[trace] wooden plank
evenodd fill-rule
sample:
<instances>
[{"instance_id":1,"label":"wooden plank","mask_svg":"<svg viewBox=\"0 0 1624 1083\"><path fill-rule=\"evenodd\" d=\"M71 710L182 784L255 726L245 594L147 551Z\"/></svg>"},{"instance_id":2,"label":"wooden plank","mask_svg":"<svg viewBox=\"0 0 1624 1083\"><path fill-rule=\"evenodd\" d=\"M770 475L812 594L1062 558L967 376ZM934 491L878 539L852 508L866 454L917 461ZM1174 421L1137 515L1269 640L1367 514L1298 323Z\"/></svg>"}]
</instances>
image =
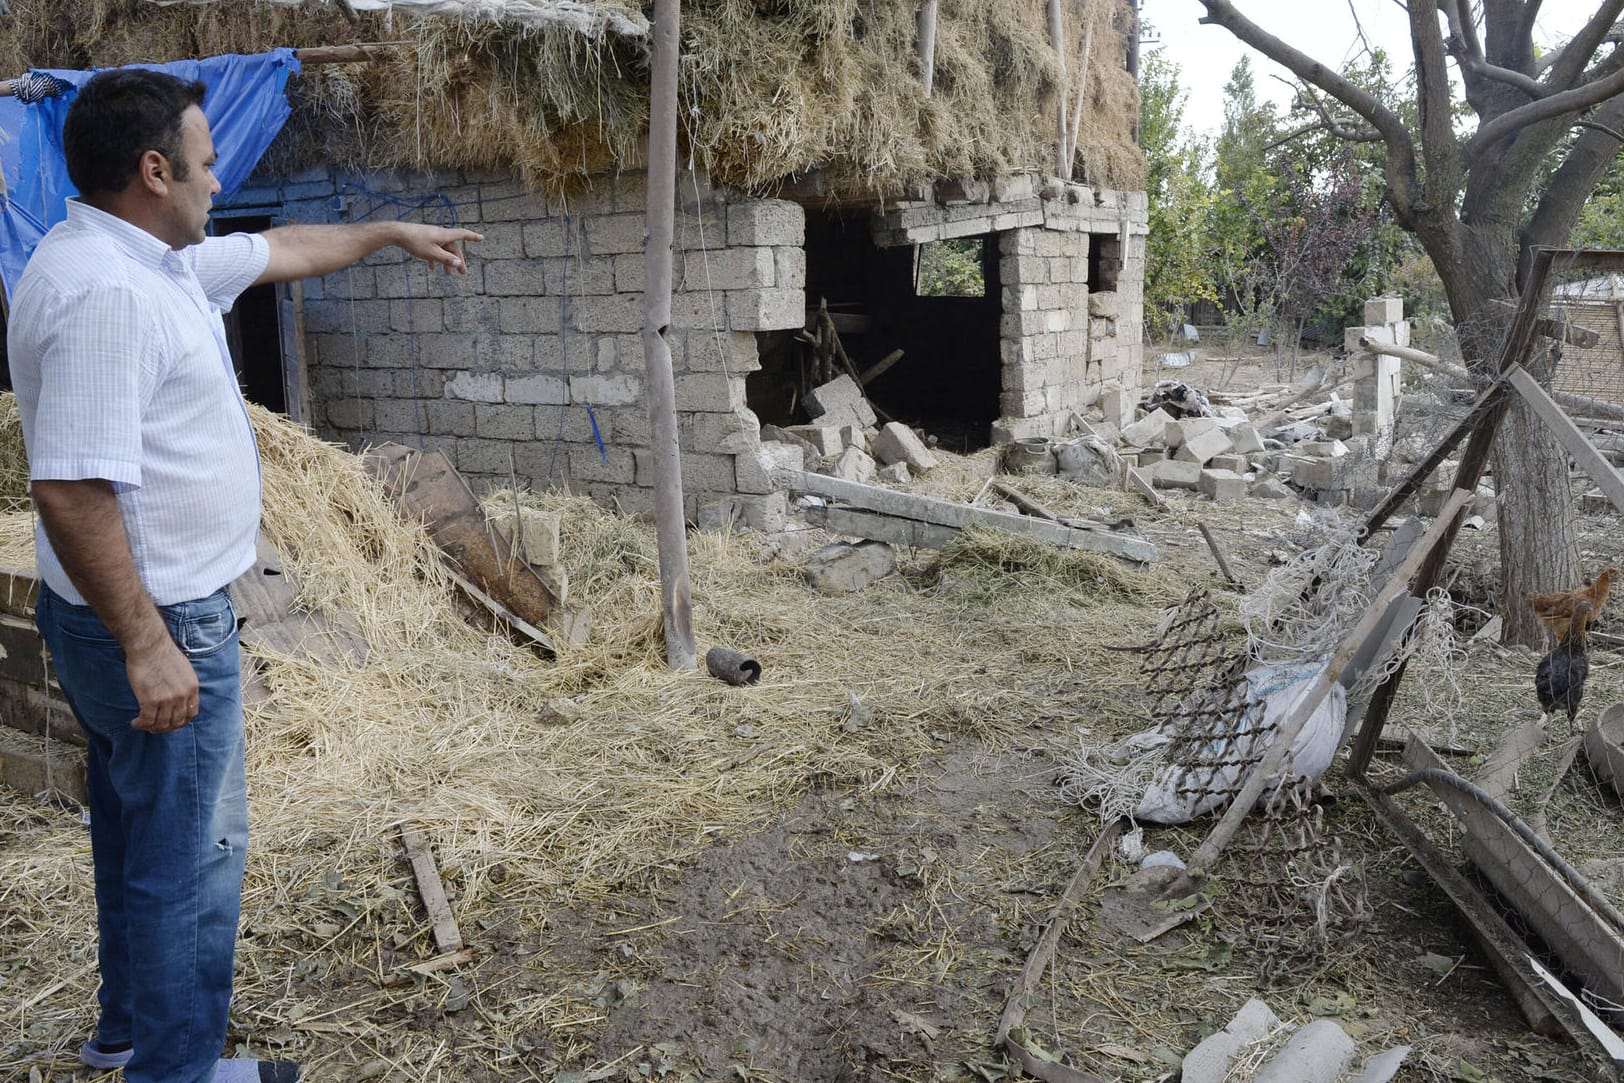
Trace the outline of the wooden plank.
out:
<instances>
[{"instance_id":1,"label":"wooden plank","mask_svg":"<svg viewBox=\"0 0 1624 1083\"><path fill-rule=\"evenodd\" d=\"M429 919L438 951L442 954L457 952L464 948L464 942L445 894L431 846L422 831L410 823L403 823L399 828L402 842Z\"/></svg>"},{"instance_id":2,"label":"wooden plank","mask_svg":"<svg viewBox=\"0 0 1624 1083\"><path fill-rule=\"evenodd\" d=\"M945 548L960 536L958 529L849 508L823 506L804 509L805 516L810 523L837 533L893 544L936 549Z\"/></svg>"},{"instance_id":3,"label":"wooden plank","mask_svg":"<svg viewBox=\"0 0 1624 1083\"><path fill-rule=\"evenodd\" d=\"M1624 938L1494 811L1450 786L1428 780L1432 790L1463 826L1461 842L1464 853L1523 919L1590 989L1615 1003L1624 1002ZM1405 762L1411 769L1444 767L1442 762L1424 743L1414 739L1405 749Z\"/></svg>"},{"instance_id":4,"label":"wooden plank","mask_svg":"<svg viewBox=\"0 0 1624 1083\"><path fill-rule=\"evenodd\" d=\"M457 565L462 574L520 618L540 627L560 600L540 577L513 553L507 542L492 528L467 484L439 451L416 452L397 444L383 444L368 450L364 462L408 517L421 518L440 549Z\"/></svg>"},{"instance_id":5,"label":"wooden plank","mask_svg":"<svg viewBox=\"0 0 1624 1083\"><path fill-rule=\"evenodd\" d=\"M45 686L47 669L44 642L32 620L7 613L0 613L0 677L26 684Z\"/></svg>"},{"instance_id":6,"label":"wooden plank","mask_svg":"<svg viewBox=\"0 0 1624 1083\"><path fill-rule=\"evenodd\" d=\"M276 284L278 328L280 334L285 413L291 420L307 424L311 416L307 356L305 348L304 289L302 279Z\"/></svg>"},{"instance_id":7,"label":"wooden plank","mask_svg":"<svg viewBox=\"0 0 1624 1083\"><path fill-rule=\"evenodd\" d=\"M456 584L470 597L515 631L536 643L550 653L556 654L556 647L550 638L538 628L516 615L473 583L453 570L448 569L448 573Z\"/></svg>"},{"instance_id":8,"label":"wooden plank","mask_svg":"<svg viewBox=\"0 0 1624 1083\"><path fill-rule=\"evenodd\" d=\"M1080 528L1013 513L996 511L801 471L781 471L774 475L779 484L795 491L843 501L856 509L960 530L975 525L1035 538L1064 546L1107 553L1143 563L1157 559L1155 544L1131 535L1115 533L1105 529Z\"/></svg>"},{"instance_id":9,"label":"wooden plank","mask_svg":"<svg viewBox=\"0 0 1624 1083\"><path fill-rule=\"evenodd\" d=\"M58 794L83 804L88 800L82 751L58 745L48 754L0 743L0 783L28 795Z\"/></svg>"},{"instance_id":10,"label":"wooden plank","mask_svg":"<svg viewBox=\"0 0 1624 1083\"><path fill-rule=\"evenodd\" d=\"M337 620L325 614L302 610L296 603L297 581L285 573L281 556L262 532L256 542L256 560L254 565L230 584L233 607L239 620L241 641L248 647L262 646L289 656L306 656L322 662L336 662L343 658L364 662L370 650L356 620L343 613Z\"/></svg>"},{"instance_id":11,"label":"wooden plank","mask_svg":"<svg viewBox=\"0 0 1624 1083\"><path fill-rule=\"evenodd\" d=\"M45 737L78 747L84 747L86 740L70 708L52 680L48 685L0 678L0 725L28 735Z\"/></svg>"},{"instance_id":12,"label":"wooden plank","mask_svg":"<svg viewBox=\"0 0 1624 1083\"><path fill-rule=\"evenodd\" d=\"M1624 513L1624 478L1584 435L1563 410L1548 394L1525 368L1517 366L1509 374L1510 382L1539 417L1544 421L1558 441L1577 462L1579 466L1604 493L1617 509Z\"/></svg>"},{"instance_id":13,"label":"wooden plank","mask_svg":"<svg viewBox=\"0 0 1624 1083\"><path fill-rule=\"evenodd\" d=\"M1527 947L1473 881L1467 878L1447 855L1387 796L1365 784L1359 789L1375 814L1403 843L1468 922L1476 940L1534 1032L1551 1037L1578 1025L1577 1017L1546 989L1527 963Z\"/></svg>"},{"instance_id":14,"label":"wooden plank","mask_svg":"<svg viewBox=\"0 0 1624 1083\"><path fill-rule=\"evenodd\" d=\"M1205 522L1198 522L1198 528L1218 566L1221 573L1230 584L1240 586L1240 581L1235 575L1220 544L1211 530Z\"/></svg>"},{"instance_id":15,"label":"wooden plank","mask_svg":"<svg viewBox=\"0 0 1624 1083\"><path fill-rule=\"evenodd\" d=\"M39 586L39 579L34 569L28 569L0 567L0 611L31 619L37 602Z\"/></svg>"},{"instance_id":16,"label":"wooden plank","mask_svg":"<svg viewBox=\"0 0 1624 1083\"><path fill-rule=\"evenodd\" d=\"M1404 592L1411 578L1432 553L1474 494L1470 490L1458 489L1449 498L1436 521L1406 557L1387 584L1380 590L1323 668L1314 676L1274 735L1264 758L1254 769L1218 824L1192 855L1186 866L1191 880L1199 880L1208 873L1268 785L1278 782L1278 772L1293 741L1365 642L1379 626L1393 601Z\"/></svg>"}]
</instances>

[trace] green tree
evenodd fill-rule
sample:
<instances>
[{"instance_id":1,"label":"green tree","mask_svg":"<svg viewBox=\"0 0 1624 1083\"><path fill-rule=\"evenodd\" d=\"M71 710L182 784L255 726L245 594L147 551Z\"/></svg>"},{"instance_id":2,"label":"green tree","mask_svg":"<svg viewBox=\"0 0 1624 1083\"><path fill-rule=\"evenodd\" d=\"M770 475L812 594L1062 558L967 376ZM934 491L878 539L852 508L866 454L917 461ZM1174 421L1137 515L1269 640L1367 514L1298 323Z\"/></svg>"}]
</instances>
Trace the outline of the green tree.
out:
<instances>
[{"instance_id":1,"label":"green tree","mask_svg":"<svg viewBox=\"0 0 1624 1083\"><path fill-rule=\"evenodd\" d=\"M1149 213L1146 277L1144 287L1145 317L1150 333L1160 334L1180 321L1180 309L1194 301L1216 299L1216 289L1206 256L1207 235L1214 199L1205 175L1202 142L1190 136L1182 121L1186 92L1179 82L1179 70L1157 49L1144 55L1140 72L1140 142L1146 158Z\"/></svg>"}]
</instances>

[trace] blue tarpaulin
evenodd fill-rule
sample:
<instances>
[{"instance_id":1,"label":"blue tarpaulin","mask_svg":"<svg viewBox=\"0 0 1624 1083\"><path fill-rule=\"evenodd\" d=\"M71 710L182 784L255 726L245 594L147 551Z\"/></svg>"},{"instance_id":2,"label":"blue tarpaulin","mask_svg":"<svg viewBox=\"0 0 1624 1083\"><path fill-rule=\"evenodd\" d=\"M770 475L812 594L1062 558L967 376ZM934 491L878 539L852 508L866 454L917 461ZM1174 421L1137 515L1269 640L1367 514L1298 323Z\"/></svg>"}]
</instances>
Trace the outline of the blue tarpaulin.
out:
<instances>
[{"instance_id":1,"label":"blue tarpaulin","mask_svg":"<svg viewBox=\"0 0 1624 1083\"><path fill-rule=\"evenodd\" d=\"M61 94L30 105L15 97L0 97L0 165L6 190L0 205L0 274L8 299L32 250L50 227L65 217L65 200L77 192L67 175L62 142L63 121L77 90L96 72L48 70L43 73L70 84ZM203 105L218 157L214 170L226 197L232 194L249 176L291 112L285 93L287 79L301 67L291 48L249 56L231 55L159 64L131 65L166 72L183 79L204 81L208 88Z\"/></svg>"}]
</instances>

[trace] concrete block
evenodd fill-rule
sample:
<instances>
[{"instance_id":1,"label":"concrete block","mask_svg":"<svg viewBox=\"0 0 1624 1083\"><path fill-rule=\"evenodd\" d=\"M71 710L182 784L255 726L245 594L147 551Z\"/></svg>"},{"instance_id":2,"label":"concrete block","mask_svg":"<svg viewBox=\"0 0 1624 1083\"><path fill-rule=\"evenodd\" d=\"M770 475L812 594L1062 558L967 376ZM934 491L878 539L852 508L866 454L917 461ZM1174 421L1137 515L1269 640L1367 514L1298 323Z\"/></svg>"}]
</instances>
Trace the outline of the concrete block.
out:
<instances>
[{"instance_id":1,"label":"concrete block","mask_svg":"<svg viewBox=\"0 0 1624 1083\"><path fill-rule=\"evenodd\" d=\"M1323 491L1334 487L1336 475L1336 463L1329 458L1300 459L1292 464L1292 479L1299 488Z\"/></svg>"},{"instance_id":2,"label":"concrete block","mask_svg":"<svg viewBox=\"0 0 1624 1083\"><path fill-rule=\"evenodd\" d=\"M1382 325L1399 323L1404 319L1402 298L1395 296L1383 296L1366 300L1364 307L1364 320L1366 325Z\"/></svg>"},{"instance_id":3,"label":"concrete block","mask_svg":"<svg viewBox=\"0 0 1624 1083\"><path fill-rule=\"evenodd\" d=\"M881 467L877 472L876 477L879 482L898 485L909 485L912 479L907 462L900 461Z\"/></svg>"},{"instance_id":4,"label":"concrete block","mask_svg":"<svg viewBox=\"0 0 1624 1083\"><path fill-rule=\"evenodd\" d=\"M1215 457L1232 451L1232 445L1227 435L1218 429L1214 428L1204 432L1199 432L1193 436L1186 436L1185 440L1176 450L1175 457L1184 461L1205 464Z\"/></svg>"},{"instance_id":5,"label":"concrete block","mask_svg":"<svg viewBox=\"0 0 1624 1083\"><path fill-rule=\"evenodd\" d=\"M806 448L799 444L774 441L763 441L757 455L763 466L770 474L781 470L792 471L800 471L806 469Z\"/></svg>"},{"instance_id":6,"label":"concrete block","mask_svg":"<svg viewBox=\"0 0 1624 1083\"><path fill-rule=\"evenodd\" d=\"M1103 291L1089 294L1088 299L1088 311L1091 318L1116 320L1120 317L1122 308L1120 296L1116 291Z\"/></svg>"},{"instance_id":7,"label":"concrete block","mask_svg":"<svg viewBox=\"0 0 1624 1083\"><path fill-rule=\"evenodd\" d=\"M586 219L585 228L588 250L592 256L599 256L643 252L646 245L646 227L645 214L640 212L593 216Z\"/></svg>"},{"instance_id":8,"label":"concrete block","mask_svg":"<svg viewBox=\"0 0 1624 1083\"><path fill-rule=\"evenodd\" d=\"M809 415L820 420L830 414L839 414L855 418L862 427L866 428L874 425L876 420L874 413L859 385L849 376L843 375L810 391L805 400L805 407Z\"/></svg>"},{"instance_id":9,"label":"concrete block","mask_svg":"<svg viewBox=\"0 0 1624 1083\"><path fill-rule=\"evenodd\" d=\"M571 376L569 381L571 401L595 406L627 406L645 401L643 384L637 377L625 374Z\"/></svg>"},{"instance_id":10,"label":"concrete block","mask_svg":"<svg viewBox=\"0 0 1624 1083\"><path fill-rule=\"evenodd\" d=\"M1295 450L1300 454L1313 457L1330 459L1345 457L1349 452L1347 445L1339 439L1323 441L1305 441L1297 445Z\"/></svg>"},{"instance_id":11,"label":"concrete block","mask_svg":"<svg viewBox=\"0 0 1624 1083\"><path fill-rule=\"evenodd\" d=\"M783 200L752 200L730 205L727 210L727 242L729 246L780 246L799 247L805 244L805 212L799 204Z\"/></svg>"},{"instance_id":12,"label":"concrete block","mask_svg":"<svg viewBox=\"0 0 1624 1083\"><path fill-rule=\"evenodd\" d=\"M1177 448L1182 446L1189 440L1197 436L1212 432L1218 428L1218 419L1210 417L1194 417L1169 421L1164 428L1163 443L1167 448Z\"/></svg>"},{"instance_id":13,"label":"concrete block","mask_svg":"<svg viewBox=\"0 0 1624 1083\"><path fill-rule=\"evenodd\" d=\"M1264 450L1261 438L1255 427L1247 423L1242 423L1229 429L1228 434L1235 452L1242 455L1247 455Z\"/></svg>"},{"instance_id":14,"label":"concrete block","mask_svg":"<svg viewBox=\"0 0 1624 1083\"><path fill-rule=\"evenodd\" d=\"M1258 1069L1253 1077L1254 1083L1335 1083L1352 1063L1356 1052L1355 1043L1333 1019L1317 1019L1303 1026L1293 1033L1283 1048Z\"/></svg>"},{"instance_id":15,"label":"concrete block","mask_svg":"<svg viewBox=\"0 0 1624 1083\"><path fill-rule=\"evenodd\" d=\"M1156 463L1167 460L1168 455L1165 449L1147 449L1137 453L1135 464L1142 469L1151 467Z\"/></svg>"},{"instance_id":16,"label":"concrete block","mask_svg":"<svg viewBox=\"0 0 1624 1083\"><path fill-rule=\"evenodd\" d=\"M731 291L727 295L727 312L730 329L736 331L794 330L804 328L806 321L804 289L772 288Z\"/></svg>"},{"instance_id":17,"label":"concrete block","mask_svg":"<svg viewBox=\"0 0 1624 1083\"><path fill-rule=\"evenodd\" d=\"M683 445L697 451L722 454L738 454L756 451L761 441L759 420L754 413L743 407L728 412L699 412L687 414L679 418L679 436Z\"/></svg>"},{"instance_id":18,"label":"concrete block","mask_svg":"<svg viewBox=\"0 0 1624 1083\"><path fill-rule=\"evenodd\" d=\"M888 466L903 463L916 472L928 471L937 465L938 460L909 427L898 422L891 422L882 427L873 441L873 453L880 462Z\"/></svg>"},{"instance_id":19,"label":"concrete block","mask_svg":"<svg viewBox=\"0 0 1624 1083\"><path fill-rule=\"evenodd\" d=\"M1043 417L1006 417L994 422L990 429L990 442L995 445L1003 445L1026 439L1050 436L1053 432L1053 424L1051 420Z\"/></svg>"},{"instance_id":20,"label":"concrete block","mask_svg":"<svg viewBox=\"0 0 1624 1083\"><path fill-rule=\"evenodd\" d=\"M527 376L507 378L504 391L504 401L514 404L547 405L561 405L570 402L564 379L557 376L539 374Z\"/></svg>"},{"instance_id":21,"label":"concrete block","mask_svg":"<svg viewBox=\"0 0 1624 1083\"><path fill-rule=\"evenodd\" d=\"M515 516L511 511L495 520L496 529L510 545L517 545L527 562L533 565L555 565L560 563L560 516L520 505Z\"/></svg>"},{"instance_id":22,"label":"concrete block","mask_svg":"<svg viewBox=\"0 0 1624 1083\"><path fill-rule=\"evenodd\" d=\"M447 380L444 390L445 397L471 402L488 403L498 403L506 401L504 395L504 378L499 374L462 371L456 373Z\"/></svg>"},{"instance_id":23,"label":"concrete block","mask_svg":"<svg viewBox=\"0 0 1624 1083\"><path fill-rule=\"evenodd\" d=\"M1150 465L1147 472L1153 486L1157 488L1176 488L1195 490L1199 485L1203 468L1199 463L1165 459Z\"/></svg>"},{"instance_id":24,"label":"concrete block","mask_svg":"<svg viewBox=\"0 0 1624 1083\"><path fill-rule=\"evenodd\" d=\"M1200 474L1198 486L1200 492L1216 502L1230 502L1240 500L1246 496L1247 486L1243 477L1233 471L1225 469L1203 469Z\"/></svg>"},{"instance_id":25,"label":"concrete block","mask_svg":"<svg viewBox=\"0 0 1624 1083\"><path fill-rule=\"evenodd\" d=\"M1122 439L1129 444L1142 447L1163 443L1168 424L1174 420L1170 414L1159 408L1143 418L1122 427Z\"/></svg>"},{"instance_id":26,"label":"concrete block","mask_svg":"<svg viewBox=\"0 0 1624 1083\"><path fill-rule=\"evenodd\" d=\"M835 477L866 484L872 482L876 475L876 464L873 458L865 451L857 447L847 447L836 456L828 472Z\"/></svg>"},{"instance_id":27,"label":"concrete block","mask_svg":"<svg viewBox=\"0 0 1624 1083\"><path fill-rule=\"evenodd\" d=\"M1096 404L1104 416L1104 420L1120 430L1133 423L1136 395L1125 388L1107 388L1102 390Z\"/></svg>"},{"instance_id":28,"label":"concrete block","mask_svg":"<svg viewBox=\"0 0 1624 1083\"><path fill-rule=\"evenodd\" d=\"M780 431L792 438L803 441L812 447L817 455L823 458L829 458L837 455L847 447L840 426L807 425L789 427Z\"/></svg>"},{"instance_id":29,"label":"concrete block","mask_svg":"<svg viewBox=\"0 0 1624 1083\"><path fill-rule=\"evenodd\" d=\"M1295 495L1292 490L1277 479L1271 476L1260 480L1251 487L1250 494L1253 498L1268 500L1284 499Z\"/></svg>"},{"instance_id":30,"label":"concrete block","mask_svg":"<svg viewBox=\"0 0 1624 1083\"><path fill-rule=\"evenodd\" d=\"M1246 473L1250 465L1245 456L1237 454L1216 455L1209 461L1208 465L1211 469L1220 470L1227 470L1240 474Z\"/></svg>"},{"instance_id":31,"label":"concrete block","mask_svg":"<svg viewBox=\"0 0 1624 1083\"><path fill-rule=\"evenodd\" d=\"M808 558L802 570L803 577L812 587L826 594L849 593L859 591L897 571L895 553L891 546L882 542L864 541L853 544L837 543L819 549Z\"/></svg>"}]
</instances>

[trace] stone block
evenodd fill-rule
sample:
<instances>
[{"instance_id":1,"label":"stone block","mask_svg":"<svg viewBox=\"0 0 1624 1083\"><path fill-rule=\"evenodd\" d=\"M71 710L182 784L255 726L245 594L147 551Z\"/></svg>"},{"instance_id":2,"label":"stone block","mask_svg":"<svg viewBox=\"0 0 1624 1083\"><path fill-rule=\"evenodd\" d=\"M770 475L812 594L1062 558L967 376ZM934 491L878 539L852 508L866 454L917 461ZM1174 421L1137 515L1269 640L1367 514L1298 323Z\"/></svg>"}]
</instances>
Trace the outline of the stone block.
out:
<instances>
[{"instance_id":1,"label":"stone block","mask_svg":"<svg viewBox=\"0 0 1624 1083\"><path fill-rule=\"evenodd\" d=\"M876 475L876 465L874 459L865 451L857 447L846 447L837 456L827 472L835 477L861 483L871 483Z\"/></svg>"},{"instance_id":2,"label":"stone block","mask_svg":"<svg viewBox=\"0 0 1624 1083\"><path fill-rule=\"evenodd\" d=\"M1050 419L1039 417L1004 417L993 423L990 429L990 442L995 445L1003 445L1019 440L1052 435L1054 425Z\"/></svg>"},{"instance_id":3,"label":"stone block","mask_svg":"<svg viewBox=\"0 0 1624 1083\"><path fill-rule=\"evenodd\" d=\"M1136 465L1142 468L1148 468L1159 462L1167 460L1168 455L1165 449L1148 449L1138 452L1135 461Z\"/></svg>"},{"instance_id":4,"label":"stone block","mask_svg":"<svg viewBox=\"0 0 1624 1083\"><path fill-rule=\"evenodd\" d=\"M794 330L804 328L806 321L804 289L772 288L731 291L727 295L727 312L730 328L735 331Z\"/></svg>"},{"instance_id":5,"label":"stone block","mask_svg":"<svg viewBox=\"0 0 1624 1083\"><path fill-rule=\"evenodd\" d=\"M482 403L498 403L506 401L504 389L504 377L497 373L458 371L446 381L444 392L446 398Z\"/></svg>"},{"instance_id":6,"label":"stone block","mask_svg":"<svg viewBox=\"0 0 1624 1083\"><path fill-rule=\"evenodd\" d=\"M528 405L480 404L475 407L475 436L482 438L515 441L527 441L535 438L536 431L535 408Z\"/></svg>"},{"instance_id":7,"label":"stone block","mask_svg":"<svg viewBox=\"0 0 1624 1083\"><path fill-rule=\"evenodd\" d=\"M1123 388L1106 388L1100 392L1097 404L1107 422L1121 430L1133 423L1136 398L1135 393Z\"/></svg>"},{"instance_id":8,"label":"stone block","mask_svg":"<svg viewBox=\"0 0 1624 1083\"><path fill-rule=\"evenodd\" d=\"M589 253L594 256L605 256L626 253L644 252L646 245L646 222L644 212L591 216L585 222L586 241Z\"/></svg>"},{"instance_id":9,"label":"stone block","mask_svg":"<svg viewBox=\"0 0 1624 1083\"><path fill-rule=\"evenodd\" d=\"M891 422L882 427L873 441L873 452L880 462L888 466L900 463L906 464L914 472L926 472L937 465L937 459L909 427L898 422Z\"/></svg>"},{"instance_id":10,"label":"stone block","mask_svg":"<svg viewBox=\"0 0 1624 1083\"><path fill-rule=\"evenodd\" d=\"M644 390L641 379L627 374L571 376L569 382L571 401L596 406L625 406L644 402Z\"/></svg>"},{"instance_id":11,"label":"stone block","mask_svg":"<svg viewBox=\"0 0 1624 1083\"><path fill-rule=\"evenodd\" d=\"M1384 296L1366 300L1364 307L1364 324L1375 326L1399 323L1404 320L1402 298L1395 296Z\"/></svg>"},{"instance_id":12,"label":"stone block","mask_svg":"<svg viewBox=\"0 0 1624 1083\"><path fill-rule=\"evenodd\" d=\"M1264 450L1261 438L1255 427L1248 423L1240 423L1227 431L1234 450L1237 454L1248 455Z\"/></svg>"},{"instance_id":13,"label":"stone block","mask_svg":"<svg viewBox=\"0 0 1624 1083\"><path fill-rule=\"evenodd\" d=\"M680 288L686 291L727 290L769 288L775 285L775 268L774 249L767 247L733 247L698 256L690 256L686 264L686 274Z\"/></svg>"},{"instance_id":14,"label":"stone block","mask_svg":"<svg viewBox=\"0 0 1624 1083\"><path fill-rule=\"evenodd\" d=\"M1250 491L1251 496L1258 499L1271 500L1284 499L1294 495L1292 490L1273 477L1268 477L1255 482Z\"/></svg>"},{"instance_id":15,"label":"stone block","mask_svg":"<svg viewBox=\"0 0 1624 1083\"><path fill-rule=\"evenodd\" d=\"M741 525L765 533L780 533L787 527L787 501L784 492L762 494L736 495L699 506L696 518L698 526L702 529L732 530Z\"/></svg>"},{"instance_id":16,"label":"stone block","mask_svg":"<svg viewBox=\"0 0 1624 1083\"><path fill-rule=\"evenodd\" d=\"M1034 177L1029 174L1015 174L994 179L991 188L991 197L994 202L1001 204L1009 204L1033 199L1036 195L1036 187Z\"/></svg>"},{"instance_id":17,"label":"stone block","mask_svg":"<svg viewBox=\"0 0 1624 1083\"><path fill-rule=\"evenodd\" d=\"M806 450L802 445L775 441L764 441L756 455L763 467L770 475L780 471L803 471L806 467Z\"/></svg>"},{"instance_id":18,"label":"stone block","mask_svg":"<svg viewBox=\"0 0 1624 1083\"><path fill-rule=\"evenodd\" d=\"M803 441L813 448L816 454L822 458L829 458L837 455L846 448L846 444L840 426L808 425L787 427L781 431L789 437Z\"/></svg>"},{"instance_id":19,"label":"stone block","mask_svg":"<svg viewBox=\"0 0 1624 1083\"><path fill-rule=\"evenodd\" d=\"M1170 414L1159 408L1143 418L1122 427L1122 438L1128 444L1141 447L1147 447L1153 444L1161 444L1164 440L1168 424L1174 420Z\"/></svg>"},{"instance_id":20,"label":"stone block","mask_svg":"<svg viewBox=\"0 0 1624 1083\"><path fill-rule=\"evenodd\" d=\"M813 389L804 400L805 408L811 417L818 419L837 411L852 414L859 418L867 417L863 427L872 426L876 418L860 386L849 376L844 375Z\"/></svg>"},{"instance_id":21,"label":"stone block","mask_svg":"<svg viewBox=\"0 0 1624 1083\"><path fill-rule=\"evenodd\" d=\"M883 483L898 485L908 485L911 481L911 475L907 463L900 461L881 467L876 473L877 480Z\"/></svg>"},{"instance_id":22,"label":"stone block","mask_svg":"<svg viewBox=\"0 0 1624 1083\"><path fill-rule=\"evenodd\" d=\"M1300 488L1324 491L1334 487L1336 476L1336 462L1327 458L1298 459L1292 466L1292 479Z\"/></svg>"},{"instance_id":23,"label":"stone block","mask_svg":"<svg viewBox=\"0 0 1624 1083\"><path fill-rule=\"evenodd\" d=\"M1166 459L1151 464L1147 472L1153 486L1157 488L1176 488L1193 490L1198 487L1203 469L1199 463Z\"/></svg>"},{"instance_id":24,"label":"stone block","mask_svg":"<svg viewBox=\"0 0 1624 1083\"><path fill-rule=\"evenodd\" d=\"M1122 305L1119 294L1113 290L1088 294L1088 309L1090 318L1116 320L1121 316Z\"/></svg>"},{"instance_id":25,"label":"stone block","mask_svg":"<svg viewBox=\"0 0 1624 1083\"><path fill-rule=\"evenodd\" d=\"M516 516L510 512L497 518L494 525L505 540L519 548L524 559L532 565L555 565L560 563L560 516L533 508L520 506Z\"/></svg>"},{"instance_id":26,"label":"stone block","mask_svg":"<svg viewBox=\"0 0 1624 1083\"><path fill-rule=\"evenodd\" d=\"M1244 498L1247 491L1245 479L1230 469L1203 469L1200 475L1198 485L1200 492L1216 502L1231 502Z\"/></svg>"},{"instance_id":27,"label":"stone block","mask_svg":"<svg viewBox=\"0 0 1624 1083\"><path fill-rule=\"evenodd\" d=\"M692 373L677 375L674 379L676 408L680 411L726 412L744 404L744 379L740 376L729 376L723 373Z\"/></svg>"},{"instance_id":28,"label":"stone block","mask_svg":"<svg viewBox=\"0 0 1624 1083\"><path fill-rule=\"evenodd\" d=\"M1219 426L1218 419L1210 417L1192 417L1169 421L1164 428L1163 443L1167 448L1177 448L1182 446L1192 438L1215 431Z\"/></svg>"},{"instance_id":29,"label":"stone block","mask_svg":"<svg viewBox=\"0 0 1624 1083\"><path fill-rule=\"evenodd\" d=\"M1324 458L1328 459L1341 458L1348 454L1348 447L1340 440L1328 440L1324 441L1304 441L1298 444L1295 450L1300 454L1317 458Z\"/></svg>"},{"instance_id":30,"label":"stone block","mask_svg":"<svg viewBox=\"0 0 1624 1083\"><path fill-rule=\"evenodd\" d=\"M1233 447L1227 435L1216 428L1188 436L1175 452L1175 458L1185 461L1205 464L1216 456L1231 452Z\"/></svg>"},{"instance_id":31,"label":"stone block","mask_svg":"<svg viewBox=\"0 0 1624 1083\"><path fill-rule=\"evenodd\" d=\"M1215 455L1208 463L1209 469L1220 470L1227 470L1239 474L1246 473L1250 465L1244 455L1232 454Z\"/></svg>"},{"instance_id":32,"label":"stone block","mask_svg":"<svg viewBox=\"0 0 1624 1083\"><path fill-rule=\"evenodd\" d=\"M541 374L506 378L503 401L516 404L545 405L561 405L570 401L565 382L561 377Z\"/></svg>"},{"instance_id":33,"label":"stone block","mask_svg":"<svg viewBox=\"0 0 1624 1083\"><path fill-rule=\"evenodd\" d=\"M812 587L826 594L849 593L862 590L877 581L896 572L895 553L891 546L883 542L863 541L856 543L835 543L821 548L809 556L802 570L803 577Z\"/></svg>"},{"instance_id":34,"label":"stone block","mask_svg":"<svg viewBox=\"0 0 1624 1083\"><path fill-rule=\"evenodd\" d=\"M729 246L778 246L799 247L805 244L805 212L797 203L781 200L752 200L730 205L727 210L727 242Z\"/></svg>"}]
</instances>

